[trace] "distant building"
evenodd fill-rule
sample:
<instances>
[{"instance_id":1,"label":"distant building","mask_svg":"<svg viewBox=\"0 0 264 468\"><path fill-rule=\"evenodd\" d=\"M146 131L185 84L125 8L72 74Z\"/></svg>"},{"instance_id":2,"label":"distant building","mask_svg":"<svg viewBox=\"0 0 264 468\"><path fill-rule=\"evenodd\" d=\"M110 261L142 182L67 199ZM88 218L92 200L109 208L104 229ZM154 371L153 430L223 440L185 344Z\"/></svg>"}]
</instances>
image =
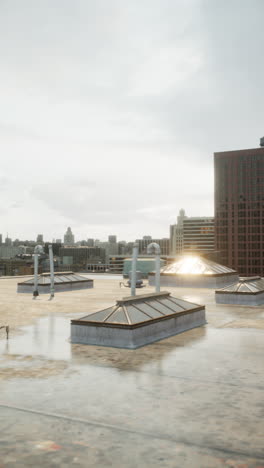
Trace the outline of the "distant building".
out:
<instances>
[{"instance_id":1,"label":"distant building","mask_svg":"<svg viewBox=\"0 0 264 468\"><path fill-rule=\"evenodd\" d=\"M62 239L56 239L55 242L57 244L61 244L62 243Z\"/></svg>"},{"instance_id":2,"label":"distant building","mask_svg":"<svg viewBox=\"0 0 264 468\"><path fill-rule=\"evenodd\" d=\"M10 247L12 246L12 239L8 237L8 233L7 236L5 239L5 246Z\"/></svg>"},{"instance_id":3,"label":"distant building","mask_svg":"<svg viewBox=\"0 0 264 468\"><path fill-rule=\"evenodd\" d=\"M70 227L69 226L64 236L64 244L70 246L74 245L74 236L72 232Z\"/></svg>"},{"instance_id":4,"label":"distant building","mask_svg":"<svg viewBox=\"0 0 264 468\"><path fill-rule=\"evenodd\" d=\"M23 253L21 249L21 247L15 247L11 245L11 246L6 245L2 245L1 247L0 245L0 258L6 259L10 259L16 257L17 254Z\"/></svg>"},{"instance_id":5,"label":"distant building","mask_svg":"<svg viewBox=\"0 0 264 468\"><path fill-rule=\"evenodd\" d=\"M85 268L87 264L94 263L105 263L105 253L104 249L97 247L91 247L83 246L81 247L61 247L59 250L59 255L64 266L65 265L79 265Z\"/></svg>"},{"instance_id":6,"label":"distant building","mask_svg":"<svg viewBox=\"0 0 264 468\"><path fill-rule=\"evenodd\" d=\"M22 240L21 242L17 237L12 243L13 246L16 247L20 245L21 245Z\"/></svg>"},{"instance_id":7,"label":"distant building","mask_svg":"<svg viewBox=\"0 0 264 468\"><path fill-rule=\"evenodd\" d=\"M216 249L219 253L219 261L224 264L238 271L241 276L264 276L264 151L264 139L261 139L261 147L257 148L214 153L215 185L215 221L216 225L215 236Z\"/></svg>"},{"instance_id":8,"label":"distant building","mask_svg":"<svg viewBox=\"0 0 264 468\"><path fill-rule=\"evenodd\" d=\"M80 240L82 241L78 241L76 244L76 246L87 246L87 241L85 240Z\"/></svg>"},{"instance_id":9,"label":"distant building","mask_svg":"<svg viewBox=\"0 0 264 468\"><path fill-rule=\"evenodd\" d=\"M55 256L59 256L59 252L61 247L62 247L62 244L55 242L46 242L44 245L44 251L48 256L49 254L49 245L53 246L52 247L53 255Z\"/></svg>"},{"instance_id":10,"label":"distant building","mask_svg":"<svg viewBox=\"0 0 264 468\"><path fill-rule=\"evenodd\" d=\"M1 259L0 257L0 276L4 276L25 275L30 275L34 274L34 269L33 264L32 257L29 258L31 259L27 260L21 258L17 258ZM41 268L39 265L39 272L41 272Z\"/></svg>"},{"instance_id":11,"label":"distant building","mask_svg":"<svg viewBox=\"0 0 264 468\"><path fill-rule=\"evenodd\" d=\"M87 243L88 247L94 247L95 243L94 239L92 238L88 238Z\"/></svg>"},{"instance_id":12,"label":"distant building","mask_svg":"<svg viewBox=\"0 0 264 468\"><path fill-rule=\"evenodd\" d=\"M102 248L105 252L105 260L107 264L109 261L109 257L112 255L117 255L119 250L119 246L118 243L114 242L99 242L98 247Z\"/></svg>"},{"instance_id":13,"label":"distant building","mask_svg":"<svg viewBox=\"0 0 264 468\"><path fill-rule=\"evenodd\" d=\"M116 243L117 241L117 236L115 235L109 235L108 238L108 242L111 243Z\"/></svg>"},{"instance_id":14,"label":"distant building","mask_svg":"<svg viewBox=\"0 0 264 468\"><path fill-rule=\"evenodd\" d=\"M169 255L170 247L170 242L169 238L155 239L147 240L149 239L137 239L136 242L138 244L139 250L139 255L143 255L147 254L147 246L152 242L157 243L160 247L161 251L161 255Z\"/></svg>"},{"instance_id":15,"label":"distant building","mask_svg":"<svg viewBox=\"0 0 264 468\"><path fill-rule=\"evenodd\" d=\"M183 252L186 253L206 254L209 253L214 252L214 217L190 217L183 220Z\"/></svg>"},{"instance_id":16,"label":"distant building","mask_svg":"<svg viewBox=\"0 0 264 468\"><path fill-rule=\"evenodd\" d=\"M3 241L2 237L2 234L0 234L0 245L2 245L2 239Z\"/></svg>"},{"instance_id":17,"label":"distant building","mask_svg":"<svg viewBox=\"0 0 264 468\"><path fill-rule=\"evenodd\" d=\"M127 246L126 241L119 241L118 244L118 255L125 255Z\"/></svg>"},{"instance_id":18,"label":"distant building","mask_svg":"<svg viewBox=\"0 0 264 468\"><path fill-rule=\"evenodd\" d=\"M183 220L187 218L185 214L185 210L181 209L177 218L177 223L173 225L170 226L170 254L173 255L177 255L183 252Z\"/></svg>"},{"instance_id":19,"label":"distant building","mask_svg":"<svg viewBox=\"0 0 264 468\"><path fill-rule=\"evenodd\" d=\"M38 234L36 241L39 245L40 244L44 243L43 236L43 234Z\"/></svg>"}]
</instances>

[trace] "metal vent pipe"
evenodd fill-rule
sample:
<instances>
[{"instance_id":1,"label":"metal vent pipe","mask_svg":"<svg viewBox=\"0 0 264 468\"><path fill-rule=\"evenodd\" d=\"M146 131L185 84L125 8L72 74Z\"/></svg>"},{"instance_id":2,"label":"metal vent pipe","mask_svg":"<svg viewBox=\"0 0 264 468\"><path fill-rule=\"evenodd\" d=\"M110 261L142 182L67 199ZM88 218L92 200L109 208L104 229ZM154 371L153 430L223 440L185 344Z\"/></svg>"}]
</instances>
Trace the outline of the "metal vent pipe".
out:
<instances>
[{"instance_id":1,"label":"metal vent pipe","mask_svg":"<svg viewBox=\"0 0 264 468\"><path fill-rule=\"evenodd\" d=\"M161 250L159 244L152 242L154 243L150 243L147 247L147 253L150 254L155 254L155 286L156 292L160 292L160 256Z\"/></svg>"},{"instance_id":2,"label":"metal vent pipe","mask_svg":"<svg viewBox=\"0 0 264 468\"><path fill-rule=\"evenodd\" d=\"M137 265L138 249L138 245L136 242L133 247L132 267L131 284L131 296L135 296L136 294L136 275Z\"/></svg>"},{"instance_id":3,"label":"metal vent pipe","mask_svg":"<svg viewBox=\"0 0 264 468\"><path fill-rule=\"evenodd\" d=\"M35 299L39 295L38 288L38 256L43 253L43 248L41 245L37 245L34 250L34 282L33 299Z\"/></svg>"},{"instance_id":4,"label":"metal vent pipe","mask_svg":"<svg viewBox=\"0 0 264 468\"><path fill-rule=\"evenodd\" d=\"M52 245L49 245L49 253L50 271L50 299L51 301L54 297L55 288L54 287L54 265L53 254Z\"/></svg>"}]
</instances>

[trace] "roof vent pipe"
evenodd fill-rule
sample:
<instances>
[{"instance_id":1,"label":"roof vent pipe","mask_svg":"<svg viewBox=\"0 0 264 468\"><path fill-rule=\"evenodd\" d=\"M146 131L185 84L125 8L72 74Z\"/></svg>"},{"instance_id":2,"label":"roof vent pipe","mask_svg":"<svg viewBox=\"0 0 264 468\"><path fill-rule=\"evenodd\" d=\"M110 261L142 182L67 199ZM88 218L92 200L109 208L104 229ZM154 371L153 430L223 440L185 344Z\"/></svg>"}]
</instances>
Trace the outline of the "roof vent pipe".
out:
<instances>
[{"instance_id":1,"label":"roof vent pipe","mask_svg":"<svg viewBox=\"0 0 264 468\"><path fill-rule=\"evenodd\" d=\"M159 244L152 242L147 247L147 253L150 254L155 254L155 284L157 294L159 291L160 293L160 256L161 250Z\"/></svg>"},{"instance_id":2,"label":"roof vent pipe","mask_svg":"<svg viewBox=\"0 0 264 468\"><path fill-rule=\"evenodd\" d=\"M49 253L50 271L50 299L51 301L54 297L54 265L53 254L52 245L49 245Z\"/></svg>"},{"instance_id":3,"label":"roof vent pipe","mask_svg":"<svg viewBox=\"0 0 264 468\"><path fill-rule=\"evenodd\" d=\"M137 265L138 249L138 245L136 242L133 247L132 267L131 284L131 296L135 296L136 294L136 273Z\"/></svg>"},{"instance_id":4,"label":"roof vent pipe","mask_svg":"<svg viewBox=\"0 0 264 468\"><path fill-rule=\"evenodd\" d=\"M43 248L41 245L37 245L34 250L34 282L33 299L35 299L39 295L38 288L38 256L43 253Z\"/></svg>"}]
</instances>

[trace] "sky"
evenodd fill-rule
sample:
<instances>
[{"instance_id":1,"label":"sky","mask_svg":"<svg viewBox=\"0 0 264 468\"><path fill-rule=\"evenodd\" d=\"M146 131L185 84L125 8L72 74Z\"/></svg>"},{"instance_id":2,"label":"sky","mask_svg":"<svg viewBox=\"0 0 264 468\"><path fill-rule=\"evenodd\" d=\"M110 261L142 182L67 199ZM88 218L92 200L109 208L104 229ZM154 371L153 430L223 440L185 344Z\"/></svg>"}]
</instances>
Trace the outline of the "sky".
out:
<instances>
[{"instance_id":1,"label":"sky","mask_svg":"<svg viewBox=\"0 0 264 468\"><path fill-rule=\"evenodd\" d=\"M132 241L147 234L155 238L169 237L169 225L175 223L180 208L184 208L188 216L214 216L213 152L258 147L260 137L264 136L264 64L263 59L264 37L264 0L4 0L0 1L0 233L21 239L33 239L41 232L45 239L62 238L69 225L78 240L90 238L107 239L108 234L116 234L119 240Z\"/></svg>"}]
</instances>

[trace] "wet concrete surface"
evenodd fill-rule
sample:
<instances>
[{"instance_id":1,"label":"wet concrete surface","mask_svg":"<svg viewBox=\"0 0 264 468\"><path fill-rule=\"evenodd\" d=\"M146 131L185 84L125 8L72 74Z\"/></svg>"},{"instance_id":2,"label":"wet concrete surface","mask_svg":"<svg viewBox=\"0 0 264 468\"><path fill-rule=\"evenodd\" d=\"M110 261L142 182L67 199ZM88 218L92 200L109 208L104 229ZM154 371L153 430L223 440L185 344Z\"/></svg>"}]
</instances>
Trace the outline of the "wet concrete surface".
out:
<instances>
[{"instance_id":1,"label":"wet concrete surface","mask_svg":"<svg viewBox=\"0 0 264 468\"><path fill-rule=\"evenodd\" d=\"M169 288L173 295L200 304L206 304L207 325L135 350L128 350L71 344L69 340L70 332L70 320L113 304L115 300L128 294L129 289L119 289L119 279L96 280L94 290L58 293L52 302L43 297L36 301L15 292L16 279L0 281L0 325L10 324L10 339L6 342L3 330L0 331L0 467L26 466L137 467L212 467L264 468L264 398L263 356L264 352L263 328L264 308L218 305L214 304L214 293L210 290ZM143 288L139 293L151 292L153 288Z\"/></svg>"}]
</instances>

